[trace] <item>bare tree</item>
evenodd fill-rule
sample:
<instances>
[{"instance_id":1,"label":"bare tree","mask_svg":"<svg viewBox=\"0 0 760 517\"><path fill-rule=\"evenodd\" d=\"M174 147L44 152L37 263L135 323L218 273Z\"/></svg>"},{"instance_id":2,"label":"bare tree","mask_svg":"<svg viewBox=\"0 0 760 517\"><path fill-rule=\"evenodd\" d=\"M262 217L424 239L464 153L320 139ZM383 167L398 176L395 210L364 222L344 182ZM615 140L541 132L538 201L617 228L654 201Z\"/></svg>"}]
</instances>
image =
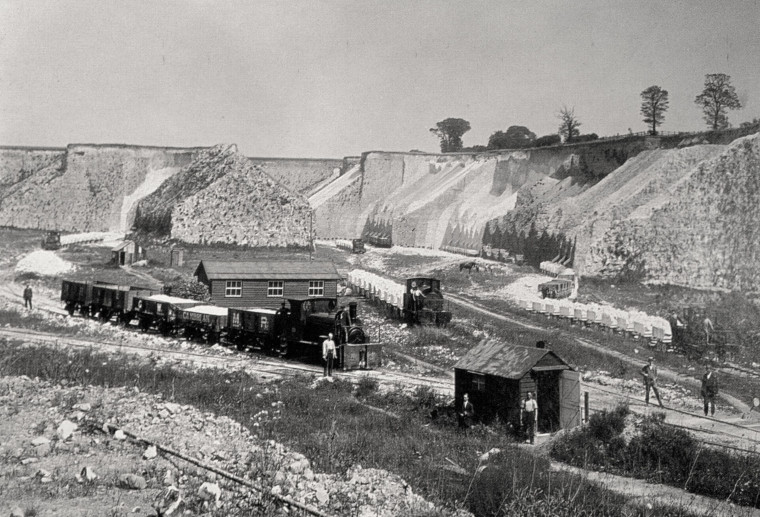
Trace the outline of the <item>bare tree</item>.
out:
<instances>
[{"instance_id":1,"label":"bare tree","mask_svg":"<svg viewBox=\"0 0 760 517\"><path fill-rule=\"evenodd\" d=\"M564 105L557 115L557 116L561 121L559 128L559 134L564 138L565 142L571 142L576 137L580 135L579 127L581 126L581 122L578 121L574 114L574 108L569 108Z\"/></svg>"},{"instance_id":2,"label":"bare tree","mask_svg":"<svg viewBox=\"0 0 760 517\"><path fill-rule=\"evenodd\" d=\"M739 109L742 107L733 85L731 84L729 75L720 73L716 74L707 74L705 77L704 89L695 99L695 103L702 108L705 122L714 130L723 129L729 127L727 112L730 109Z\"/></svg>"},{"instance_id":3,"label":"bare tree","mask_svg":"<svg viewBox=\"0 0 760 517\"><path fill-rule=\"evenodd\" d=\"M641 92L642 103L641 106L641 113L644 117L643 121L648 124L651 124L651 135L657 135L657 125L661 125L664 121L665 113L669 107L668 91L656 85L647 88Z\"/></svg>"}]
</instances>

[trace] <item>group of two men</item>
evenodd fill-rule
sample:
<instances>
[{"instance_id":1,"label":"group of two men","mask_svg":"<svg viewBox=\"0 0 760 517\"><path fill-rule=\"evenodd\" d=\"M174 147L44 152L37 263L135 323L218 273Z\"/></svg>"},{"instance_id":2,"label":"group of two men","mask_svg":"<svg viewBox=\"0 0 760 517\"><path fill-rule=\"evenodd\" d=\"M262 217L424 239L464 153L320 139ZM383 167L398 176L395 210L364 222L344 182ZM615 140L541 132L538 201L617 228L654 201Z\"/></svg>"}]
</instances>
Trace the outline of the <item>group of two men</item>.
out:
<instances>
[{"instance_id":1,"label":"group of two men","mask_svg":"<svg viewBox=\"0 0 760 517\"><path fill-rule=\"evenodd\" d=\"M521 398L520 409L520 426L527 436L526 443L534 444L538 415L538 405L531 392L527 392L527 400ZM458 414L459 418L459 426L466 431L473 424L475 413L473 403L469 400L469 396L466 392L463 397L462 411Z\"/></svg>"},{"instance_id":2,"label":"group of two men","mask_svg":"<svg viewBox=\"0 0 760 517\"><path fill-rule=\"evenodd\" d=\"M706 365L704 374L702 377L700 395L703 400L705 417L709 413L714 416L715 412L715 401L719 390L717 376L710 366ZM658 373L653 357L649 357L648 362L640 371L644 381L646 390L645 397L645 401L648 406L650 391L654 392L660 407L664 407L660 398L659 392L657 388L657 379Z\"/></svg>"}]
</instances>

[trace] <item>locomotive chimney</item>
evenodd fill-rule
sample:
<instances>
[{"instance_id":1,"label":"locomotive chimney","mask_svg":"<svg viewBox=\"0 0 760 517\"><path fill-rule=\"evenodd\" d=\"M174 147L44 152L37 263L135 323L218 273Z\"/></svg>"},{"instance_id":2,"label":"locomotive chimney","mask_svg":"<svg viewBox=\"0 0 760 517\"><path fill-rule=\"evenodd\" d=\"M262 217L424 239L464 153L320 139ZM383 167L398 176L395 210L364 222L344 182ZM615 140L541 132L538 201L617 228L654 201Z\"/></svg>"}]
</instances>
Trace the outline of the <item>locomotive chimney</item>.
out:
<instances>
[{"instance_id":1,"label":"locomotive chimney","mask_svg":"<svg viewBox=\"0 0 760 517\"><path fill-rule=\"evenodd\" d=\"M349 311L350 321L353 322L356 320L357 314L357 302L350 302L349 305Z\"/></svg>"}]
</instances>

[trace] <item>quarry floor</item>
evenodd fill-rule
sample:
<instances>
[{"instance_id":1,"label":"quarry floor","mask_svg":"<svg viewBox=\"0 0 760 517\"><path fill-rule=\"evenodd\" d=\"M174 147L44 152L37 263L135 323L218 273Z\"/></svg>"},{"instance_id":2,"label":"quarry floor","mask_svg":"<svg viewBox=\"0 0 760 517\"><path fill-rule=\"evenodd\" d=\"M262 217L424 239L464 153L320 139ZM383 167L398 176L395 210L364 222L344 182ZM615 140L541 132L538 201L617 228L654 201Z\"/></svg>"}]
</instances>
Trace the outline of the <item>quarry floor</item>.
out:
<instances>
[{"instance_id":1,"label":"quarry floor","mask_svg":"<svg viewBox=\"0 0 760 517\"><path fill-rule=\"evenodd\" d=\"M523 290L531 290L543 277L523 268L488 264L487 276L473 277L464 273L456 275L458 264L466 260L460 256L431 250L371 249L364 255L352 255L328 245L319 245L316 255L334 260L342 272L358 266L398 278L425 273L448 276L450 289L458 293L458 302L488 313L500 314L483 301L491 298L518 294ZM309 365L283 365L273 361L241 356L232 350L189 343L178 344L155 336L134 335L117 328L104 328L95 322L71 321L62 315L55 287L57 281L32 280L35 284L35 304L53 321L57 322L76 338L114 342L114 346L132 344L144 347L144 352L165 361L205 366L231 365L272 378L285 374L293 368L318 374L320 369ZM760 440L760 413L751 411L739 401L734 406L724 403L719 406L717 419L703 419L693 377L662 368L669 381L660 388L667 405L667 421L690 429L701 441L755 451ZM445 374L457 354L449 351L438 361L436 355L418 347L407 350L402 345L415 339L409 330L399 323L386 321L369 306L361 306L362 313L367 315L368 322L399 345L383 372L373 373L381 383L401 383L409 386L428 385L447 397L453 394L452 376ZM638 382L616 376L602 369L583 371L581 391L589 393L591 412L613 407L621 402L627 402L633 411L643 414L656 410L643 404L643 389ZM26 235L15 239L0 239L0 305L9 308L21 305L22 281L15 281L14 264L37 248L39 240ZM80 274L87 275L92 270L101 271L96 264L108 253L95 247L81 247L77 253L60 253L65 257L88 257L80 265ZM501 314L517 325L541 329L541 323ZM588 335L583 338L590 346L609 353L598 337ZM153 273L149 268L134 275L144 281ZM115 270L106 274L131 275L133 271ZM479 336L475 334L464 347L476 344ZM694 497L688 494L673 492L673 498ZM551 439L546 435L539 438L539 443ZM626 480L633 483L648 485L637 480ZM58 346L67 346L64 340L59 340ZM45 332L40 332L40 341L44 341ZM616 484L608 479L605 484Z\"/></svg>"}]
</instances>

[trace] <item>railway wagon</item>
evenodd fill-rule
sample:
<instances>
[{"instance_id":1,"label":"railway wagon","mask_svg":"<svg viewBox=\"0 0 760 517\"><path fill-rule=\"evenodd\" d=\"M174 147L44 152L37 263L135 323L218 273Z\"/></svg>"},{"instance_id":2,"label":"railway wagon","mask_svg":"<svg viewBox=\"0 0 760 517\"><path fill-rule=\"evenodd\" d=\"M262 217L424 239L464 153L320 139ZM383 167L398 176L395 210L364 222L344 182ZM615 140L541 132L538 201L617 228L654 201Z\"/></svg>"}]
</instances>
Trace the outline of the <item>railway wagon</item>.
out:
<instances>
[{"instance_id":1,"label":"railway wagon","mask_svg":"<svg viewBox=\"0 0 760 517\"><path fill-rule=\"evenodd\" d=\"M228 309L224 307L220 307L213 305L197 305L197 306L186 308L178 308L176 315L177 326L183 328L184 332L184 336L188 339L202 339L210 343L215 343L219 342L223 331L227 329L228 313Z\"/></svg>"},{"instance_id":2,"label":"railway wagon","mask_svg":"<svg viewBox=\"0 0 760 517\"><path fill-rule=\"evenodd\" d=\"M376 247L381 247L388 248L392 247L392 239L390 235L377 232L373 232L368 234L365 241L372 245Z\"/></svg>"},{"instance_id":3,"label":"railway wagon","mask_svg":"<svg viewBox=\"0 0 760 517\"><path fill-rule=\"evenodd\" d=\"M574 280L559 278L538 285L538 290L542 298L548 298L552 299L569 297L572 292L574 287Z\"/></svg>"},{"instance_id":4,"label":"railway wagon","mask_svg":"<svg viewBox=\"0 0 760 517\"><path fill-rule=\"evenodd\" d=\"M89 317L90 313L90 307L92 303L92 283L69 280L62 280L61 300L64 304L64 308L69 315L73 315L75 311L80 311L84 317Z\"/></svg>"},{"instance_id":5,"label":"railway wagon","mask_svg":"<svg viewBox=\"0 0 760 517\"><path fill-rule=\"evenodd\" d=\"M165 335L176 333L179 328L176 316L177 310L196 306L203 305L201 301L158 294L159 295L138 296L133 299L133 310L138 321L140 329L145 332L151 328L155 328Z\"/></svg>"},{"instance_id":6,"label":"railway wagon","mask_svg":"<svg viewBox=\"0 0 760 517\"><path fill-rule=\"evenodd\" d=\"M452 312L444 310L444 298L440 288L440 280L430 277L415 277L406 279L406 289L404 295L404 315L410 322L425 325L445 326L452 320Z\"/></svg>"},{"instance_id":7,"label":"railway wagon","mask_svg":"<svg viewBox=\"0 0 760 517\"><path fill-rule=\"evenodd\" d=\"M137 297L153 295L154 291L146 287L124 285L102 284L95 283L92 288L92 295L91 314L98 314L103 321L107 321L116 315L118 322L127 323L133 319L135 315L133 308L133 300Z\"/></svg>"},{"instance_id":8,"label":"railway wagon","mask_svg":"<svg viewBox=\"0 0 760 517\"><path fill-rule=\"evenodd\" d=\"M226 332L226 339L240 350L250 347L268 353L279 351L280 338L284 329L284 317L279 310L261 308L229 308Z\"/></svg>"}]
</instances>

